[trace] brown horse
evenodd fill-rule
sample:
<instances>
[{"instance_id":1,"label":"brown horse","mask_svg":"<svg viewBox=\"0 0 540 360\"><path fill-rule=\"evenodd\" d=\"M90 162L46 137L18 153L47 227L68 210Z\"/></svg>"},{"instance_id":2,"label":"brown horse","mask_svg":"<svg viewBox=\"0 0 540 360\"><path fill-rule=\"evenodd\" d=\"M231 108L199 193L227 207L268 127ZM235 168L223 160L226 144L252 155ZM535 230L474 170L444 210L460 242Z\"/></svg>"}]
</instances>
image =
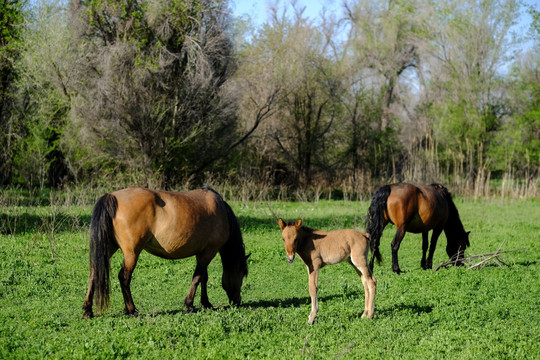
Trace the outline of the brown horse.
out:
<instances>
[{"instance_id":1,"label":"brown horse","mask_svg":"<svg viewBox=\"0 0 540 360\"><path fill-rule=\"evenodd\" d=\"M398 251L402 240L406 232L422 233L422 246L423 252L421 263L422 269L431 269L433 257L438 238L443 230L447 238L447 245L446 250L449 257L455 260L457 265L462 264L464 251L469 244L469 232L465 232L456 207L448 190L440 184L422 185L415 185L404 183L381 186L373 195L366 220L366 229L370 235L372 255L370 262L370 269L373 269L374 256L379 262L381 258L379 250L380 239L385 226L390 222L394 224L397 229L391 245L392 251L392 267L394 272L401 273L398 262ZM429 230L433 230L428 256L426 261L426 253L428 249L428 234Z\"/></svg>"},{"instance_id":2,"label":"brown horse","mask_svg":"<svg viewBox=\"0 0 540 360\"><path fill-rule=\"evenodd\" d=\"M367 235L352 229L327 232L315 230L302 226L302 220L286 223L280 218L278 222L281 229L288 262L292 263L297 252L306 265L309 277L309 289L312 305L311 311L307 323L312 324L318 312L317 289L319 269L327 265L335 264L347 260L355 269L361 278L365 293L365 307L362 317L372 318L374 313L374 302L376 290L376 280L368 266L369 241Z\"/></svg>"},{"instance_id":3,"label":"brown horse","mask_svg":"<svg viewBox=\"0 0 540 360\"><path fill-rule=\"evenodd\" d=\"M230 206L211 188L206 186L200 189L183 193L157 191L141 188L129 188L104 195L97 202L93 210L90 228L90 276L88 290L83 307L85 319L93 316L92 307L94 295L101 310L109 305L109 283L110 259L119 247L123 254L124 259L118 276L125 304L125 313L134 316L138 315L132 297L130 287L131 278L140 253L145 250L156 256L168 259L177 259L196 256L196 266L189 291L184 301L189 313L193 308L193 302L197 287L201 282L201 305L206 308L212 307L207 297L208 265L219 251L223 265L222 284L231 303L239 305L241 300L241 288L244 278L248 273L244 246L238 222Z\"/></svg>"}]
</instances>

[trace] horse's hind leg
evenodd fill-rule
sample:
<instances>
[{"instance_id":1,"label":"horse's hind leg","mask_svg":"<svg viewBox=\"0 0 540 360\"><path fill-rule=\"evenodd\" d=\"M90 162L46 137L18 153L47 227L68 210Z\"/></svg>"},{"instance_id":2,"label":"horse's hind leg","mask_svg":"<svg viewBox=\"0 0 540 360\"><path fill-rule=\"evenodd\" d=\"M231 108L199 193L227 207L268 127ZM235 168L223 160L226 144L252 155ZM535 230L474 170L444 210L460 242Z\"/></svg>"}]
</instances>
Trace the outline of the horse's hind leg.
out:
<instances>
[{"instance_id":1,"label":"horse's hind leg","mask_svg":"<svg viewBox=\"0 0 540 360\"><path fill-rule=\"evenodd\" d=\"M85 300L83 306L84 313L82 318L87 319L91 318L94 316L92 308L93 308L93 301L95 289L95 285L94 282L96 281L95 276L95 270L93 266L90 267L90 272L88 288ZM107 253L109 254L108 258L109 262L112 256L118 249L117 244L109 244Z\"/></svg>"},{"instance_id":2,"label":"horse's hind leg","mask_svg":"<svg viewBox=\"0 0 540 360\"><path fill-rule=\"evenodd\" d=\"M93 305L94 289L94 270L91 266L90 273L90 275L88 288L85 300L83 306L84 313L83 318L85 319L92 318L94 315L92 309Z\"/></svg>"},{"instance_id":3,"label":"horse's hind leg","mask_svg":"<svg viewBox=\"0 0 540 360\"><path fill-rule=\"evenodd\" d=\"M436 248L438 238L444 229L441 227L435 227L433 230L429 250L429 254L427 260L426 268L424 269L431 269L433 260L434 252Z\"/></svg>"},{"instance_id":4,"label":"horse's hind leg","mask_svg":"<svg viewBox=\"0 0 540 360\"><path fill-rule=\"evenodd\" d=\"M421 265L422 269L427 269L426 255L428 250L428 232L423 232L422 235L422 254Z\"/></svg>"},{"instance_id":5,"label":"horse's hind leg","mask_svg":"<svg viewBox=\"0 0 540 360\"><path fill-rule=\"evenodd\" d=\"M359 254L354 252L351 255L350 262L353 266L357 272L360 277L364 288L365 298L365 304L364 311L362 317L372 318L374 314L374 303L376 291L376 280L368 266L368 262L367 251L363 254Z\"/></svg>"},{"instance_id":6,"label":"horse's hind leg","mask_svg":"<svg viewBox=\"0 0 540 360\"><path fill-rule=\"evenodd\" d=\"M135 268L138 258L139 254L133 251L123 251L124 255L124 259L123 263L118 275L119 280L125 304L125 313L132 316L136 317L138 316L138 312L134 304L130 288L131 281L133 272Z\"/></svg>"}]
</instances>

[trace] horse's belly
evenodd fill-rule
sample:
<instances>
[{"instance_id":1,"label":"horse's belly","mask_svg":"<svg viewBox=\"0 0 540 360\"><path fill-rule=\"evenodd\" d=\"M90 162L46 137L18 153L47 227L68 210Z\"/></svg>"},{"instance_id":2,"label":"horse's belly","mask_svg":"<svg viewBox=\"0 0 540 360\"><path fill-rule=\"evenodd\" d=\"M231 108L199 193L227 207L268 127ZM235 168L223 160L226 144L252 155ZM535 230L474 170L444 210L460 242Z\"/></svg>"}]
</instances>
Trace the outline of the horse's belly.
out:
<instances>
[{"instance_id":1,"label":"horse's belly","mask_svg":"<svg viewBox=\"0 0 540 360\"><path fill-rule=\"evenodd\" d=\"M438 224L432 221L423 221L419 216L415 216L407 225L405 229L407 232L414 233L422 233L428 231L429 231L435 227Z\"/></svg>"},{"instance_id":2,"label":"horse's belly","mask_svg":"<svg viewBox=\"0 0 540 360\"><path fill-rule=\"evenodd\" d=\"M148 252L156 256L168 259L178 259L192 256L196 254L198 249L195 247L189 246L185 243L177 243L173 246L171 246L166 243L162 244L156 238L152 237L145 245L144 249Z\"/></svg>"}]
</instances>

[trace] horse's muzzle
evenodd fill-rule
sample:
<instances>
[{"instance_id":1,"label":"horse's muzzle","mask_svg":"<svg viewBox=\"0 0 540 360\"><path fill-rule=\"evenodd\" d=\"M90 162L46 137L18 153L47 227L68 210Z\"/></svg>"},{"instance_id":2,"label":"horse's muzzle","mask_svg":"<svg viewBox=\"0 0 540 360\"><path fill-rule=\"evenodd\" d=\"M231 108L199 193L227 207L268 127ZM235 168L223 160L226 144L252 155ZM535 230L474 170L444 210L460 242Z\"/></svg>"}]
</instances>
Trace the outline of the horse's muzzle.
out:
<instances>
[{"instance_id":1,"label":"horse's muzzle","mask_svg":"<svg viewBox=\"0 0 540 360\"><path fill-rule=\"evenodd\" d=\"M287 254L287 260L289 264L292 264L294 260L295 256L294 252L292 255Z\"/></svg>"}]
</instances>

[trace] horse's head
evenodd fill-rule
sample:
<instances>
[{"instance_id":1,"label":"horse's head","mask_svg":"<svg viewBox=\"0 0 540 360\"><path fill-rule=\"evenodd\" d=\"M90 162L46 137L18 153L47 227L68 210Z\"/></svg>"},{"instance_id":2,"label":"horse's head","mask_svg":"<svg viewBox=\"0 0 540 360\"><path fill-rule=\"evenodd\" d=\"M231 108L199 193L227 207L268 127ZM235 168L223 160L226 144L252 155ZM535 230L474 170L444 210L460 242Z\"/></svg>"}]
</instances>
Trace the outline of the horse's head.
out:
<instances>
[{"instance_id":1,"label":"horse's head","mask_svg":"<svg viewBox=\"0 0 540 360\"><path fill-rule=\"evenodd\" d=\"M448 255L450 259L455 260L457 265L463 265L464 253L465 249L470 246L469 237L470 231L468 232L463 231L463 233L458 237L453 237L453 241L448 240L446 250Z\"/></svg>"},{"instance_id":2,"label":"horse's head","mask_svg":"<svg viewBox=\"0 0 540 360\"><path fill-rule=\"evenodd\" d=\"M285 223L281 218L277 221L279 225L282 230L282 238L284 242L284 246L286 251L288 263L292 263L294 259L297 247L299 230L302 225L302 219L298 219L296 222L290 223Z\"/></svg>"},{"instance_id":3,"label":"horse's head","mask_svg":"<svg viewBox=\"0 0 540 360\"><path fill-rule=\"evenodd\" d=\"M251 254L246 255L248 256L244 256L244 262L237 264L237 268L233 270L224 268L222 278L222 285L228 296L229 302L237 306L241 305L241 288L243 284L243 280L246 275L247 277L247 260Z\"/></svg>"}]
</instances>

